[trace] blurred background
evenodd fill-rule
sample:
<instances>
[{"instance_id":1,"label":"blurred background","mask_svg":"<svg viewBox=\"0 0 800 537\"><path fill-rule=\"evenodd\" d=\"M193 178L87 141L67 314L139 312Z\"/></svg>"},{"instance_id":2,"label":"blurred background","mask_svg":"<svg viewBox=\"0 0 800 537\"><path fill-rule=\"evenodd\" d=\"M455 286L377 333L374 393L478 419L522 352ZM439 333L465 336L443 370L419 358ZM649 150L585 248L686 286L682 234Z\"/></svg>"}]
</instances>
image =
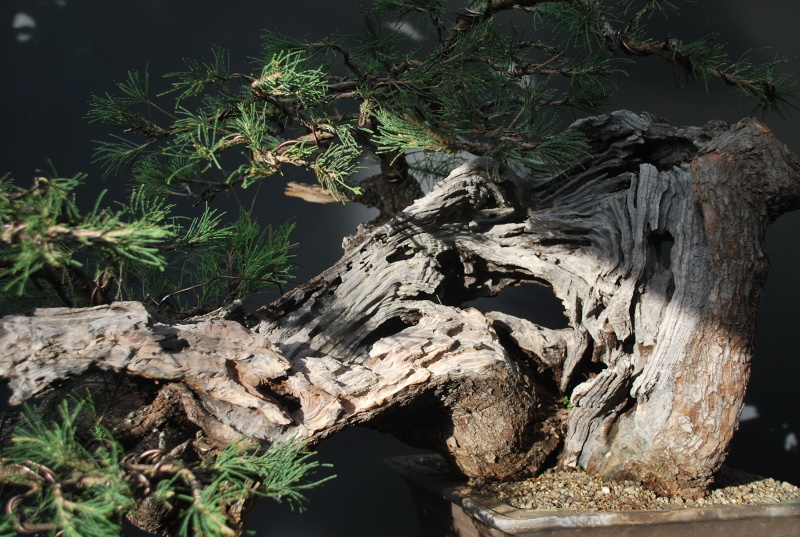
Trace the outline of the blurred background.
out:
<instances>
[{"instance_id":1,"label":"blurred background","mask_svg":"<svg viewBox=\"0 0 800 537\"><path fill-rule=\"evenodd\" d=\"M107 2L87 0L5 0L0 6L0 175L7 172L21 184L29 183L36 170L53 168L63 177L86 171L91 178L81 194L86 205L92 203L100 189L124 189L120 179L102 179L99 167L92 164L95 140L105 139L109 129L85 121L90 94L115 93L115 82L125 79L127 71L148 69L154 90L167 87L160 75L182 69L182 58L206 59L213 44L229 50L233 69L246 67L248 58L258 53L261 30L272 29L297 37L360 32L362 23L358 3L316 0L272 1L147 0ZM768 243L772 266L760 310L756 353L742 421L731 448L728 464L749 471L800 484L800 430L800 353L797 348L800 293L800 213L782 216L769 230ZM382 467L384 457L418 452L386 435L364 429L351 429L319 444L318 459L333 465L338 478L309 493L308 511L300 515L285 506L264 503L258 506L249 526L260 536L323 537L420 536L412 500L401 478ZM695 3L677 2L682 14L672 15L659 32L689 40L719 31L733 59L753 48L764 61L778 53L789 58L800 54L797 25L800 20L800 3L789 0L738 1L707 0ZM314 178L290 171L262 186L261 200L268 200L259 216L273 227L292 219L296 224L296 283L301 283L333 264L341 255L341 238L354 232L357 224L373 218L377 213L355 204L312 205L281 195L286 180L313 182ZM629 76L620 78L616 107L657 114L677 124L701 124L716 118L734 122L751 113L751 103L738 103L722 86L715 86L709 96L699 84L677 90L671 70L652 59L629 67ZM773 114L761 118L795 154L800 154L800 128L791 117ZM504 292L489 307L510 313L530 303L531 296ZM543 297L542 324L561 317L558 305ZM800 77L797 60L788 67Z\"/></svg>"}]
</instances>

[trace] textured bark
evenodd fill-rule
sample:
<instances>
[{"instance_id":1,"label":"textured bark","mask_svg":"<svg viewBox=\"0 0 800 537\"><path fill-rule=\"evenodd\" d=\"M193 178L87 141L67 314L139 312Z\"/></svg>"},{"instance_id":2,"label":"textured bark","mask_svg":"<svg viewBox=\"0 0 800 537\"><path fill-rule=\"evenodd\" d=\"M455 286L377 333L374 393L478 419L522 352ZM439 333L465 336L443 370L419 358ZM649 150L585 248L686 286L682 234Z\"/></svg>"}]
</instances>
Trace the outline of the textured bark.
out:
<instances>
[{"instance_id":1,"label":"textured bark","mask_svg":"<svg viewBox=\"0 0 800 537\"><path fill-rule=\"evenodd\" d=\"M100 369L168 383L150 407L170 393L193 425L218 441L244 434L268 443L299 435L314 440L359 423L389 431L409 442L441 451L466 475L504 478L518 472L535 472L556 452L561 466L579 465L608 476L643 480L663 493L700 494L720 465L738 421L752 357L757 306L768 266L763 240L768 223L800 203L800 164L760 123L748 119L734 126L675 127L651 116L622 112L579 121L572 128L586 135L592 150L580 165L553 178L508 170L491 179L486 160L470 162L388 223L348 239L346 255L332 268L249 317L245 326L224 317L171 326L160 324L138 303L119 303L87 310L39 310L33 317L6 317L0 326L0 375L10 381L17 401L41 393L61 379ZM460 306L475 297L496 295L505 287L524 283L550 286L561 301L570 327L553 330L501 312L484 313ZM126 435L146 434L156 413L139 412L138 418L120 424ZM574 408L567 412L559 402L567 394Z\"/></svg>"}]
</instances>

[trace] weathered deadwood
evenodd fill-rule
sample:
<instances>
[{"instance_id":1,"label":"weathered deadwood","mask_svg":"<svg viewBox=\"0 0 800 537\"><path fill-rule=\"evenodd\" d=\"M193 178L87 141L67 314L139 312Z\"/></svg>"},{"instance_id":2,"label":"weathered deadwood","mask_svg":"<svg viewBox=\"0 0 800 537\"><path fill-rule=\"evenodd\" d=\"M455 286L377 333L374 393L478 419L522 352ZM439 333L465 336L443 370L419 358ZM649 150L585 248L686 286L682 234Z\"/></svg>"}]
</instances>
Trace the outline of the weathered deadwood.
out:
<instances>
[{"instance_id":1,"label":"weathered deadwood","mask_svg":"<svg viewBox=\"0 0 800 537\"><path fill-rule=\"evenodd\" d=\"M245 435L259 439L268 438L291 422L285 411L269 397L259 392L259 387L272 379L285 377L291 366L273 347L268 339L248 330L236 322L216 319L189 324L164 325L156 322L139 302L118 302L110 305L83 309L53 308L36 310L32 316L9 316L0 321L0 343L2 355L0 362L0 376L8 380L13 393L10 403L16 404L47 389L61 380L98 369L121 372L162 382L182 382L216 419L210 420L200 416L196 418L210 436L224 442Z\"/></svg>"},{"instance_id":2,"label":"weathered deadwood","mask_svg":"<svg viewBox=\"0 0 800 537\"><path fill-rule=\"evenodd\" d=\"M347 253L334 267L251 316L247 330L233 321L215 320L171 326L159 325L140 305L125 303L88 310L41 310L33 317L6 317L0 326L0 375L10 380L18 400L39 393L59 379L95 368L119 371L181 385L182 403L192 421L219 440L243 433L268 443L297 435L315 440L357 423L389 430L407 441L443 451L466 475L503 478L519 471L535 472L560 444L560 465L580 465L612 477L642 479L666 494L702 492L723 460L740 412L752 354L757 305L768 267L763 241L768 223L800 203L800 164L760 123L748 119L730 128L717 123L701 128L677 128L651 116L622 112L580 121L572 127L586 136L592 150L580 165L554 178L507 170L492 180L484 160L469 163L392 220L349 241ZM549 285L563 304L570 327L554 331L498 311L485 314L461 304L524 283ZM566 393L575 407L567 413L558 403Z\"/></svg>"}]
</instances>

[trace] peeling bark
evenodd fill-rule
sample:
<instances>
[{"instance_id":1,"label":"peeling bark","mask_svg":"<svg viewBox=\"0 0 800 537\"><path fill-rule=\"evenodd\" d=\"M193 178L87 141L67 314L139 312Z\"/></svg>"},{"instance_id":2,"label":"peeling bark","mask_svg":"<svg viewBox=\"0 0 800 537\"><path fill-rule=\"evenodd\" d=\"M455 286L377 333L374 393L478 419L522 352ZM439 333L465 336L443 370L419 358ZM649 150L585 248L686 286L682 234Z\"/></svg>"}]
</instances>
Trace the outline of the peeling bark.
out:
<instances>
[{"instance_id":1,"label":"peeling bark","mask_svg":"<svg viewBox=\"0 0 800 537\"><path fill-rule=\"evenodd\" d=\"M585 135L592 150L582 163L554 178L507 169L493 179L480 159L459 168L433 190L385 224L357 235L338 264L247 318L246 326L225 318L162 325L138 303L120 303L84 310L39 310L31 317L5 317L0 325L0 376L9 380L17 401L42 393L62 379L99 369L160 381L175 391L190 422L219 442L243 434L268 443L299 435L314 441L356 423L381 428L411 443L440 450L467 476L502 478L540 469L552 454L562 466L578 465L610 477L639 479L663 493L700 494L721 464L738 421L752 357L757 307L768 267L764 238L767 226L782 213L800 206L800 162L757 121L747 119L730 128L717 122L701 127L676 127L652 116L621 112L579 121L571 128ZM501 312L482 313L462 304L524 283L550 286L563 305L570 327L556 331ZM568 413L559 402L568 394L573 408Z\"/></svg>"}]
</instances>

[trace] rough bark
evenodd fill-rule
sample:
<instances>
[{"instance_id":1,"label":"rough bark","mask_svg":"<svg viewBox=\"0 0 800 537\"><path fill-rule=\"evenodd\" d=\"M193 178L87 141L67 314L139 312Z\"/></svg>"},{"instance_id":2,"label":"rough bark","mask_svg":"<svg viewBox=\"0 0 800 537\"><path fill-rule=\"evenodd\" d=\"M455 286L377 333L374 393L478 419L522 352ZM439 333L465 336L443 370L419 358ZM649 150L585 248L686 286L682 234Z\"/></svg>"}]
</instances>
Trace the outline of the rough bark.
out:
<instances>
[{"instance_id":1,"label":"rough bark","mask_svg":"<svg viewBox=\"0 0 800 537\"><path fill-rule=\"evenodd\" d=\"M385 224L348 240L345 256L332 268L249 317L245 326L224 317L177 325L162 325L138 303L120 303L84 310L38 310L32 317L6 317L0 325L0 376L9 380L17 401L42 393L61 379L101 369L168 383L155 400L171 393L192 424L218 441L244 434L268 443L298 435L315 440L357 423L389 431L409 442L440 450L466 475L504 478L521 471L535 472L556 452L561 466L579 465L608 476L644 480L663 493L700 494L720 465L738 421L752 357L757 307L768 264L763 244L768 223L800 203L800 163L755 119L729 127L716 122L702 127L675 127L651 116L622 112L579 121L572 128L584 134L592 149L582 163L554 178L505 170L493 179L481 159L461 167L431 192ZM501 312L484 313L459 306L476 297L496 295L505 287L524 283L550 286L561 301L570 326L556 331ZM137 419L120 425L135 437ZM567 412L559 401L568 394L574 408Z\"/></svg>"}]
</instances>

